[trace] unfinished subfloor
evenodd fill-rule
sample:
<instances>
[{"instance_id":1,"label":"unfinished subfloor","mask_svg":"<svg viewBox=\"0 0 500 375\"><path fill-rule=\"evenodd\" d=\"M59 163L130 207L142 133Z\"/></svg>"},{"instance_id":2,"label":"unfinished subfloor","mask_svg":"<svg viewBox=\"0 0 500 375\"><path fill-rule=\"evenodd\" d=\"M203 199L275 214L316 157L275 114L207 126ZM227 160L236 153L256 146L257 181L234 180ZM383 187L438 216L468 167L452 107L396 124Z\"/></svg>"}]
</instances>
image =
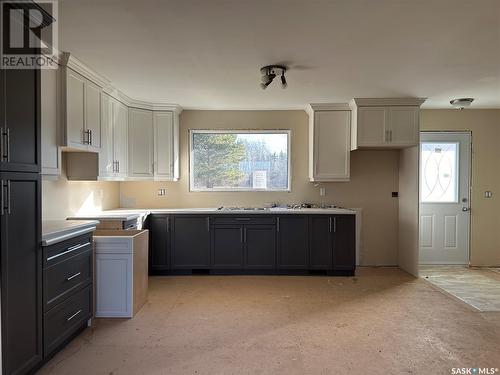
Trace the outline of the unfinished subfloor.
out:
<instances>
[{"instance_id":1,"label":"unfinished subfloor","mask_svg":"<svg viewBox=\"0 0 500 375\"><path fill-rule=\"evenodd\" d=\"M475 311L465 304L442 293L421 279L416 279L396 268L361 268L356 278L324 277L251 276L190 276L150 278L149 302L132 320L95 320L94 327L86 330L40 370L40 374L105 375L135 374L140 375L167 374L437 374L450 374L453 367L500 367L500 313L483 313Z\"/></svg>"}]
</instances>

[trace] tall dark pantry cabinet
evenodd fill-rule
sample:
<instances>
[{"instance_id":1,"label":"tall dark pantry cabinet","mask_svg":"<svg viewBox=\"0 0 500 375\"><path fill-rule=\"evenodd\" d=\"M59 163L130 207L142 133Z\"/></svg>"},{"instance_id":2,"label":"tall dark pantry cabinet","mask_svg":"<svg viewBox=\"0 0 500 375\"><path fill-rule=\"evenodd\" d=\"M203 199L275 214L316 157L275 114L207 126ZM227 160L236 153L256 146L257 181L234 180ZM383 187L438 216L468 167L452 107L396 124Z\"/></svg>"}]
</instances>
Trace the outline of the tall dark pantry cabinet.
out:
<instances>
[{"instance_id":1,"label":"tall dark pantry cabinet","mask_svg":"<svg viewBox=\"0 0 500 375\"><path fill-rule=\"evenodd\" d=\"M0 245L1 251L0 262L2 374L6 375L31 373L43 360L42 331L42 278L41 225L40 140L40 71L35 69L17 70L0 70L0 125L1 131L0 154L0 179L1 183L0 200Z\"/></svg>"}]
</instances>

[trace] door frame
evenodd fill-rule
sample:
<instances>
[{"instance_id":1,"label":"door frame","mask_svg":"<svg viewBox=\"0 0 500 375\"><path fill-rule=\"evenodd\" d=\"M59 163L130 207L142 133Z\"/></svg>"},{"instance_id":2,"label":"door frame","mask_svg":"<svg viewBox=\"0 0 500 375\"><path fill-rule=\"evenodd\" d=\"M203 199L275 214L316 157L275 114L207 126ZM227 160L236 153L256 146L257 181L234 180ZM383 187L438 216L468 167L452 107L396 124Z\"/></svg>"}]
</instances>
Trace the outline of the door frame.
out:
<instances>
[{"instance_id":1,"label":"door frame","mask_svg":"<svg viewBox=\"0 0 500 375\"><path fill-rule=\"evenodd\" d=\"M471 191L473 187L472 183L473 161L473 137L472 130L421 130L419 135L426 134L445 134L468 135L470 140L469 159L469 165L468 169L469 179L468 177L469 191L467 191L469 211L469 219L468 238L466 243L467 247L466 252L466 257L467 261L466 266L470 266L471 253L472 225L472 213L473 204ZM419 137L418 175L419 195L418 193L419 211L419 227L420 226L421 197L420 193L421 175L421 159L420 155L421 145L421 137ZM420 253L420 227L419 229L419 255ZM420 262L419 260L419 265L423 265ZM448 263L443 263L441 264L445 265ZM439 266L439 263L435 264Z\"/></svg>"}]
</instances>

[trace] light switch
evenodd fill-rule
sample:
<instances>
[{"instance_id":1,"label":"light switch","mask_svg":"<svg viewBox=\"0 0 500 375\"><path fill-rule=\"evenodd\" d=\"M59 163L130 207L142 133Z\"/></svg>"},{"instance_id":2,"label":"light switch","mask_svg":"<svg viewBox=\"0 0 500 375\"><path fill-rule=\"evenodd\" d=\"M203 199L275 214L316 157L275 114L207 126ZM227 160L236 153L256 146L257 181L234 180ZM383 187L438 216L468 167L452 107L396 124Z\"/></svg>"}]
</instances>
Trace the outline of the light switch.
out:
<instances>
[{"instance_id":1,"label":"light switch","mask_svg":"<svg viewBox=\"0 0 500 375\"><path fill-rule=\"evenodd\" d=\"M485 191L484 196L486 198L492 198L492 191Z\"/></svg>"},{"instance_id":2,"label":"light switch","mask_svg":"<svg viewBox=\"0 0 500 375\"><path fill-rule=\"evenodd\" d=\"M166 194L166 190L165 188L161 188L159 189L158 190L158 196L165 196Z\"/></svg>"}]
</instances>

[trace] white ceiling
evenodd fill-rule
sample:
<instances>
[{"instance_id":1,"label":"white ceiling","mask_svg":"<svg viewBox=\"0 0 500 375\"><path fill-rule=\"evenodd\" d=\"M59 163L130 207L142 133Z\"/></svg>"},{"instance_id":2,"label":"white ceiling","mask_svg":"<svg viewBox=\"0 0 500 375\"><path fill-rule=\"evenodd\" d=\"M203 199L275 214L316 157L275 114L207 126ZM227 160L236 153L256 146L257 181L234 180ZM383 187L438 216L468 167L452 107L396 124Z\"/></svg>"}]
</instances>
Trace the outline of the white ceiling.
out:
<instances>
[{"instance_id":1,"label":"white ceiling","mask_svg":"<svg viewBox=\"0 0 500 375\"><path fill-rule=\"evenodd\" d=\"M60 0L59 5L60 49L70 52L112 81L116 87L135 99L180 104L183 108L204 109L278 109L301 108L312 102L345 102L354 97L428 97L425 107L450 108L449 100L458 97L475 97L475 108L500 108L500 0L178 0ZM284 91L276 81L266 91L260 90L260 66L283 62L292 67L287 75L289 86Z\"/></svg>"}]
</instances>

